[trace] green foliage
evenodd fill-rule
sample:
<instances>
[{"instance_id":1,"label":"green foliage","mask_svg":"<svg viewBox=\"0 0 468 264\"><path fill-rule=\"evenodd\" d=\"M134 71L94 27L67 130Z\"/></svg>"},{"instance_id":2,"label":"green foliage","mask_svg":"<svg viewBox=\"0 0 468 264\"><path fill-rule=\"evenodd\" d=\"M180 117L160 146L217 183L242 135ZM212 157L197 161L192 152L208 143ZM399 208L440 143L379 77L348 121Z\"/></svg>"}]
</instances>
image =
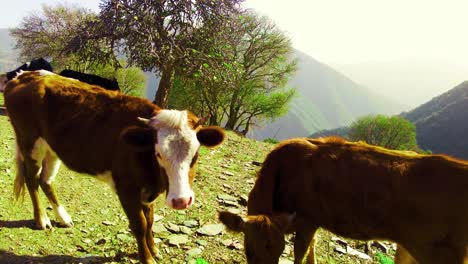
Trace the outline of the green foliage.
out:
<instances>
[{"instance_id":1,"label":"green foliage","mask_svg":"<svg viewBox=\"0 0 468 264\"><path fill-rule=\"evenodd\" d=\"M279 140L272 138L267 138L263 140L263 142L268 143L275 144L279 143Z\"/></svg>"},{"instance_id":2,"label":"green foliage","mask_svg":"<svg viewBox=\"0 0 468 264\"><path fill-rule=\"evenodd\" d=\"M59 4L52 6L44 4L41 11L32 13L22 19L18 27L12 29L11 34L17 41L16 47L20 52L20 57L22 61L28 61L34 58L41 57L53 59L53 66L58 69L68 68L72 67L80 71L85 71L88 66L89 62L77 56L63 53L62 50L72 39L76 31L84 24L95 19L95 14L90 10L73 5Z\"/></svg>"},{"instance_id":3,"label":"green foliage","mask_svg":"<svg viewBox=\"0 0 468 264\"><path fill-rule=\"evenodd\" d=\"M172 93L169 98L169 106L179 108L195 108L197 113L206 113L210 115L210 124L220 125L224 123L225 128L241 132L245 135L252 125L256 125L267 119L277 118L287 113L289 104L296 90L284 87L289 78L296 69L296 62L292 57L292 49L290 40L268 19L247 12L241 16L233 16L225 24L209 25L199 30L193 45L191 66L179 68ZM207 37L214 32L218 32L213 37Z\"/></svg>"},{"instance_id":4,"label":"green foliage","mask_svg":"<svg viewBox=\"0 0 468 264\"><path fill-rule=\"evenodd\" d=\"M146 81L146 77L141 69L136 67L120 68L116 69L110 65L98 65L94 64L89 68L88 72L100 76L107 78L114 78L118 81L121 92L129 95L142 97ZM121 60L120 64L125 66L125 62Z\"/></svg>"},{"instance_id":5,"label":"green foliage","mask_svg":"<svg viewBox=\"0 0 468 264\"><path fill-rule=\"evenodd\" d=\"M390 117L382 115L377 115L375 116L367 116L359 119L351 124L349 132L349 139L354 141L363 140L370 144L376 145L391 149L402 150L414 150L417 148L416 139L416 130L414 124L401 117L395 116Z\"/></svg>"},{"instance_id":6,"label":"green foliage","mask_svg":"<svg viewBox=\"0 0 468 264\"><path fill-rule=\"evenodd\" d=\"M392 259L385 255L380 252L379 252L375 255L377 255L377 258L380 264L394 264L394 263L393 259Z\"/></svg>"},{"instance_id":7,"label":"green foliage","mask_svg":"<svg viewBox=\"0 0 468 264\"><path fill-rule=\"evenodd\" d=\"M161 1L157 0L136 0L132 1L120 0L103 0L100 5L101 10L97 20L87 24L77 33L75 38L69 44L69 51L101 63L116 62L116 54L125 54L130 64L138 66L147 71L159 72L161 79L154 99L162 108L167 106L167 98L172 87L175 68L191 64L193 38L199 30L207 25L219 24L231 14L237 12L241 0L206 1L174 0ZM212 35L205 30L207 39ZM209 66L208 61L203 66Z\"/></svg>"}]
</instances>

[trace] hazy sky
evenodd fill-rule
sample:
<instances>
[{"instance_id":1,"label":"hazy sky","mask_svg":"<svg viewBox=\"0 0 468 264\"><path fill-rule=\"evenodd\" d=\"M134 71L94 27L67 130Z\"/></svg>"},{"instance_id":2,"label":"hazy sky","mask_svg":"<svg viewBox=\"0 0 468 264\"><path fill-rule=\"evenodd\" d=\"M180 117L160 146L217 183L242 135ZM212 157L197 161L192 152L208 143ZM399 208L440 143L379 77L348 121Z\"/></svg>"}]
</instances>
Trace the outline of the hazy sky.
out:
<instances>
[{"instance_id":1,"label":"hazy sky","mask_svg":"<svg viewBox=\"0 0 468 264\"><path fill-rule=\"evenodd\" d=\"M369 61L406 58L410 57L437 58L468 65L468 24L467 20L468 0L290 0L286 1L278 0L248 0L245 5L256 9L272 18L280 28L286 31L292 39L295 47L307 53L317 59L328 64L350 64ZM39 10L42 3L51 4L64 1L48 0L16 0L4 5L0 9L0 27L11 27L17 25L22 17L34 10ZM77 3L97 11L99 0L68 0L67 3Z\"/></svg>"},{"instance_id":2,"label":"hazy sky","mask_svg":"<svg viewBox=\"0 0 468 264\"><path fill-rule=\"evenodd\" d=\"M273 19L280 27L288 32L296 48L304 51L315 58L331 64L338 64L362 62L374 60L400 59L410 57L430 57L468 64L468 24L467 20L468 0L302 0L275 1L263 0L249 0L247 5L263 12Z\"/></svg>"}]
</instances>

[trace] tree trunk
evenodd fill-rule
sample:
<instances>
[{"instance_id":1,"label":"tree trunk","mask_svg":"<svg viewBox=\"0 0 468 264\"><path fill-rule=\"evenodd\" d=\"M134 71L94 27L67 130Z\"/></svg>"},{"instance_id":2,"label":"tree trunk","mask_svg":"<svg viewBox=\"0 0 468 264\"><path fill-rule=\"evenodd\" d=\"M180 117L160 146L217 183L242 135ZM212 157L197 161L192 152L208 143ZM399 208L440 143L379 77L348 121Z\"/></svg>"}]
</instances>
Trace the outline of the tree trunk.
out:
<instances>
[{"instance_id":1,"label":"tree trunk","mask_svg":"<svg viewBox=\"0 0 468 264\"><path fill-rule=\"evenodd\" d=\"M172 87L174 74L174 69L173 65L169 65L169 66L163 68L161 72L161 77L158 88L156 92L154 101L152 102L163 108L167 108L168 106L168 101L169 93Z\"/></svg>"}]
</instances>

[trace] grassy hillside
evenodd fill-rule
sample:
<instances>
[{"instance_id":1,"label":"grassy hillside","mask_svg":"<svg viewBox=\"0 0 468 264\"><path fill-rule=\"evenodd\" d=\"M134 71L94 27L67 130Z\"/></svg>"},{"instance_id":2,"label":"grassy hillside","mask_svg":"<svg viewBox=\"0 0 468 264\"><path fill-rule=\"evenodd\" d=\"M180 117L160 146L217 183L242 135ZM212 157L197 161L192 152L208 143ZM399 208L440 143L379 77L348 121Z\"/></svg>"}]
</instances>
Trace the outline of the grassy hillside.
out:
<instances>
[{"instance_id":1,"label":"grassy hillside","mask_svg":"<svg viewBox=\"0 0 468 264\"><path fill-rule=\"evenodd\" d=\"M293 99L291 108L287 115L270 124L265 125L263 128L253 131L252 136L257 139L272 138L282 139L301 136L306 136L323 129L330 129L346 125L348 125L357 118L369 114L394 114L402 111L405 107L396 102L380 96L365 88L357 84L345 76L325 65L315 60L306 54L296 50L296 55L298 59L298 70L291 79L288 85L297 89L297 97Z\"/></svg>"},{"instance_id":2,"label":"grassy hillside","mask_svg":"<svg viewBox=\"0 0 468 264\"><path fill-rule=\"evenodd\" d=\"M32 206L28 195L22 203L13 201L12 196L15 167L13 163L14 151L14 139L11 127L5 115L0 118L0 263L136 263L137 245L128 228L128 222L115 194L104 184L86 175L80 175L62 167L55 183L60 199L74 220L74 228L56 228L47 231L33 230ZM195 263L195 258L202 258L211 263L245 263L241 247L243 238L239 235L226 232L213 236L205 236L196 232L202 225L219 223L216 217L218 210L228 210L245 213L245 199L254 182L257 167L251 164L252 161L263 161L265 155L274 145L242 138L230 132L227 142L215 150L202 149L194 190L196 194L196 203L191 209L184 211L176 211L166 208L162 197L158 198L155 212L156 218L154 233L161 256L161 263ZM321 230L318 236L317 255L320 263L379 263L378 258L383 256L374 248L371 254L372 260L363 260L355 256L336 252L336 247L344 243L327 232ZM291 243L289 241L281 263L291 263L293 256ZM176 247L170 243L176 234L188 240ZM357 241L347 241L350 247L363 251L365 243ZM56 220L52 210L46 210L52 220ZM44 206L48 204L42 192L41 197Z\"/></svg>"}]
</instances>

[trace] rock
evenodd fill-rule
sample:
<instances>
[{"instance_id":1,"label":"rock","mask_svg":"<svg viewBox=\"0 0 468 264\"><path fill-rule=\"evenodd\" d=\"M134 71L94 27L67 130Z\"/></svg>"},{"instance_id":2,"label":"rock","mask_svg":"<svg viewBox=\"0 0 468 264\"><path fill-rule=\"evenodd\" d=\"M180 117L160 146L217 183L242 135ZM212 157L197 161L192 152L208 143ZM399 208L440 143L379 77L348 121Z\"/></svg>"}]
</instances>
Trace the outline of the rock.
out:
<instances>
[{"instance_id":1,"label":"rock","mask_svg":"<svg viewBox=\"0 0 468 264\"><path fill-rule=\"evenodd\" d=\"M223 175L224 174L228 176L234 176L234 173L227 171L223 171Z\"/></svg>"},{"instance_id":2,"label":"rock","mask_svg":"<svg viewBox=\"0 0 468 264\"><path fill-rule=\"evenodd\" d=\"M227 201L231 201L236 202L238 199L236 197L226 194L218 194L217 197L219 200Z\"/></svg>"},{"instance_id":3,"label":"rock","mask_svg":"<svg viewBox=\"0 0 468 264\"><path fill-rule=\"evenodd\" d=\"M183 225L190 228L197 227L198 225L198 221L194 220L187 220L183 222Z\"/></svg>"},{"instance_id":4,"label":"rock","mask_svg":"<svg viewBox=\"0 0 468 264\"><path fill-rule=\"evenodd\" d=\"M240 209L236 208L227 208L227 211L234 214L238 215L241 214L242 211Z\"/></svg>"},{"instance_id":5,"label":"rock","mask_svg":"<svg viewBox=\"0 0 468 264\"><path fill-rule=\"evenodd\" d=\"M167 229L173 233L179 233L180 231L180 226L176 225L172 223L167 223L165 226Z\"/></svg>"},{"instance_id":6,"label":"rock","mask_svg":"<svg viewBox=\"0 0 468 264\"><path fill-rule=\"evenodd\" d=\"M154 222L160 221L160 220L164 218L163 216L155 214L154 217Z\"/></svg>"},{"instance_id":7,"label":"rock","mask_svg":"<svg viewBox=\"0 0 468 264\"><path fill-rule=\"evenodd\" d=\"M197 233L204 235L210 236L214 236L219 234L225 230L225 226L222 224L207 224L197 230Z\"/></svg>"},{"instance_id":8,"label":"rock","mask_svg":"<svg viewBox=\"0 0 468 264\"><path fill-rule=\"evenodd\" d=\"M387 254L389 250L389 248L384 244L378 241L373 241L371 244L371 246L376 248L380 250L383 253Z\"/></svg>"},{"instance_id":9,"label":"rock","mask_svg":"<svg viewBox=\"0 0 468 264\"><path fill-rule=\"evenodd\" d=\"M201 255L202 251L200 248L193 248L189 250L186 253L188 256L189 257L193 258L194 257Z\"/></svg>"},{"instance_id":10,"label":"rock","mask_svg":"<svg viewBox=\"0 0 468 264\"><path fill-rule=\"evenodd\" d=\"M111 226L115 225L115 223L108 221L104 221L101 223L107 226Z\"/></svg>"},{"instance_id":11,"label":"rock","mask_svg":"<svg viewBox=\"0 0 468 264\"><path fill-rule=\"evenodd\" d=\"M226 200L221 200L221 203L227 206L238 207L240 206L237 202Z\"/></svg>"},{"instance_id":12,"label":"rock","mask_svg":"<svg viewBox=\"0 0 468 264\"><path fill-rule=\"evenodd\" d=\"M207 246L208 242L208 241L201 239L199 239L194 242L197 243L199 245L203 246Z\"/></svg>"},{"instance_id":13,"label":"rock","mask_svg":"<svg viewBox=\"0 0 468 264\"><path fill-rule=\"evenodd\" d=\"M185 226L180 226L180 232L181 232L185 234L189 235L193 234L193 231L189 228Z\"/></svg>"},{"instance_id":14,"label":"rock","mask_svg":"<svg viewBox=\"0 0 468 264\"><path fill-rule=\"evenodd\" d=\"M340 238L336 237L333 237L330 239L339 245L343 247L346 247L348 244L348 242Z\"/></svg>"},{"instance_id":15,"label":"rock","mask_svg":"<svg viewBox=\"0 0 468 264\"><path fill-rule=\"evenodd\" d=\"M347 254L354 256L356 256L362 259L369 260L372 258L366 254L356 250L348 246L347 246L346 250Z\"/></svg>"},{"instance_id":16,"label":"rock","mask_svg":"<svg viewBox=\"0 0 468 264\"><path fill-rule=\"evenodd\" d=\"M178 246L182 244L186 244L189 240L187 235L183 234L174 234L168 237L169 243L169 245L176 246Z\"/></svg>"},{"instance_id":17,"label":"rock","mask_svg":"<svg viewBox=\"0 0 468 264\"><path fill-rule=\"evenodd\" d=\"M133 237L126 234L117 234L117 238L122 241L128 241L133 240Z\"/></svg>"},{"instance_id":18,"label":"rock","mask_svg":"<svg viewBox=\"0 0 468 264\"><path fill-rule=\"evenodd\" d=\"M161 223L157 223L153 225L152 229L154 233L159 233L168 232L167 228L163 226L165 225Z\"/></svg>"},{"instance_id":19,"label":"rock","mask_svg":"<svg viewBox=\"0 0 468 264\"><path fill-rule=\"evenodd\" d=\"M239 199L239 204L243 206L247 206L248 198L248 196L246 195L241 195Z\"/></svg>"},{"instance_id":20,"label":"rock","mask_svg":"<svg viewBox=\"0 0 468 264\"><path fill-rule=\"evenodd\" d=\"M347 253L346 249L342 248L344 247L336 246L335 249L336 252L344 254L348 254Z\"/></svg>"}]
</instances>

